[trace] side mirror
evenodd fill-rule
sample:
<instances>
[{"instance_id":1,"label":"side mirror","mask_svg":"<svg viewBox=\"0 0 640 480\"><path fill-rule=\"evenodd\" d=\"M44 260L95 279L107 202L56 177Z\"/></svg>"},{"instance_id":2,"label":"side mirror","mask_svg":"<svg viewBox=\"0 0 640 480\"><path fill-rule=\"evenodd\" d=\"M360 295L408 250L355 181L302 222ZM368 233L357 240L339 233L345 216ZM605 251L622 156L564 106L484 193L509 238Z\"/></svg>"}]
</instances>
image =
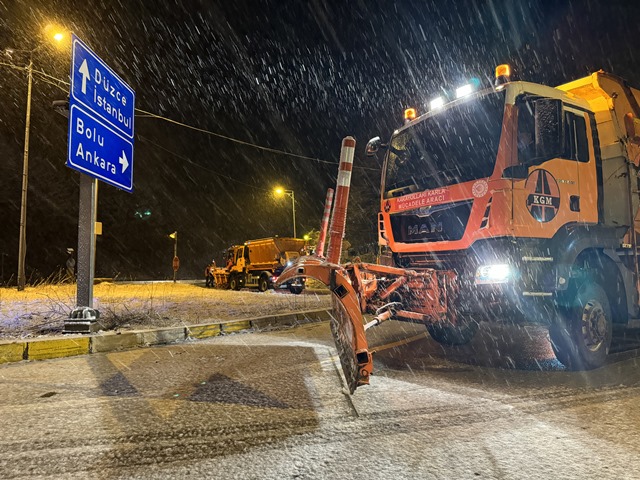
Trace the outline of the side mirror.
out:
<instances>
[{"instance_id":1,"label":"side mirror","mask_svg":"<svg viewBox=\"0 0 640 480\"><path fill-rule=\"evenodd\" d=\"M380 148L381 144L381 140L379 136L373 137L375 138L370 139L366 146L366 156L371 157L371 156L375 156L378 151Z\"/></svg>"},{"instance_id":2,"label":"side mirror","mask_svg":"<svg viewBox=\"0 0 640 480\"><path fill-rule=\"evenodd\" d=\"M630 160L636 167L640 166L640 118L636 117L631 113L626 113L624 119L625 127L628 140L626 147L628 155Z\"/></svg>"},{"instance_id":3,"label":"side mirror","mask_svg":"<svg viewBox=\"0 0 640 480\"><path fill-rule=\"evenodd\" d=\"M640 145L640 118L636 118L632 113L627 113L624 118L625 127L628 138L630 142L635 144Z\"/></svg>"},{"instance_id":4,"label":"side mirror","mask_svg":"<svg viewBox=\"0 0 640 480\"><path fill-rule=\"evenodd\" d=\"M553 158L562 155L564 148L564 124L562 116L562 102L557 99L544 98L535 101L534 108L535 130L536 157L547 159Z\"/></svg>"}]
</instances>

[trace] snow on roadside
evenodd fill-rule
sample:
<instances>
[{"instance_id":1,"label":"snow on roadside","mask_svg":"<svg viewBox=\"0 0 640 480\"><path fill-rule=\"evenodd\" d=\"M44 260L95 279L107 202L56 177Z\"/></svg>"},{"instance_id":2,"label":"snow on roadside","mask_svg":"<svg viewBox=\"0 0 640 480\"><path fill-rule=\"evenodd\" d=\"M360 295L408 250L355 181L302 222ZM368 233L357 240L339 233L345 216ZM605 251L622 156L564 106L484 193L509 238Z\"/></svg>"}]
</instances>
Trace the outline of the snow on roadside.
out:
<instances>
[{"instance_id":1,"label":"snow on roadside","mask_svg":"<svg viewBox=\"0 0 640 480\"><path fill-rule=\"evenodd\" d=\"M202 285L165 282L157 282L137 284L119 284L105 282L94 286L94 308L99 309L101 322L110 330L134 328L147 328L197 324L221 320L231 320L308 310L330 308L330 297L327 290L307 290L301 295L292 295L287 292L270 290L264 293L248 290L238 291L207 289ZM45 285L27 288L20 292L13 288L0 288L0 339L7 339L59 334L70 311L75 307L76 291L75 285Z\"/></svg>"}]
</instances>

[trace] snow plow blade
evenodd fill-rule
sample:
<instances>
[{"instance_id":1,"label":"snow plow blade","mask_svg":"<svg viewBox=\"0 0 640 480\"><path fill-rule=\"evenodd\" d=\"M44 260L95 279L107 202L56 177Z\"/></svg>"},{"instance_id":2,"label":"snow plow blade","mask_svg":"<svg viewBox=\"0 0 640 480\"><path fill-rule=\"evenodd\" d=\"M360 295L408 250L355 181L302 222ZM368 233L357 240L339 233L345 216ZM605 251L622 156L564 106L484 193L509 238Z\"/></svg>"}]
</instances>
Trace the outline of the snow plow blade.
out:
<instances>
[{"instance_id":1,"label":"snow plow blade","mask_svg":"<svg viewBox=\"0 0 640 480\"><path fill-rule=\"evenodd\" d=\"M369 378L373 369L372 355L369 351L365 334L364 321L357 294L353 288L345 269L339 265L329 263L323 259L311 256L300 257L297 262L285 269L279 277L276 283L281 284L297 277L308 277L316 279L329 287L332 293L333 314L330 322L331 330L350 393L354 393L358 386L369 384Z\"/></svg>"}]
</instances>

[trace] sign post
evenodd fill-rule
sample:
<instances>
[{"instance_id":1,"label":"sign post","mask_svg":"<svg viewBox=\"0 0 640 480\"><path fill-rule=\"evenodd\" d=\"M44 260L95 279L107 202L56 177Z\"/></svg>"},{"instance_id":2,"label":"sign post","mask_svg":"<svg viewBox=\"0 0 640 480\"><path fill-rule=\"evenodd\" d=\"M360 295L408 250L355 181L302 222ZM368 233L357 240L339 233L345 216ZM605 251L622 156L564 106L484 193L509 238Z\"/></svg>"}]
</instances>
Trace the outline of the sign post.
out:
<instances>
[{"instance_id":1,"label":"sign post","mask_svg":"<svg viewBox=\"0 0 640 480\"><path fill-rule=\"evenodd\" d=\"M170 238L174 239L174 256L172 261L173 273L173 282L176 283L177 276L177 272L179 269L180 263L179 258L177 254L178 232L176 231L169 235Z\"/></svg>"},{"instance_id":2,"label":"sign post","mask_svg":"<svg viewBox=\"0 0 640 480\"><path fill-rule=\"evenodd\" d=\"M128 192L133 192L133 155L135 92L85 44L74 34L72 38L71 82L69 101L69 130L67 166L80 172L80 185L78 249L77 305L64 325L63 333L90 333L98 329L99 312L93 309L93 298L97 179Z\"/></svg>"}]
</instances>

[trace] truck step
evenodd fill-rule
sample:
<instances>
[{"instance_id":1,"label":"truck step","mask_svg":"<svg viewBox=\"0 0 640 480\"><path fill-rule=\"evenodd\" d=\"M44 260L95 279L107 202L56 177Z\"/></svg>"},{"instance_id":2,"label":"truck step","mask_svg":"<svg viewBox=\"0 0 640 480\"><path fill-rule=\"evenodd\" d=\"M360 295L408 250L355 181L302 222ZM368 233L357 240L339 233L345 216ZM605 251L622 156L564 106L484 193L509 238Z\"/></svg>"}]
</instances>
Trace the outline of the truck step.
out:
<instances>
[{"instance_id":1,"label":"truck step","mask_svg":"<svg viewBox=\"0 0 640 480\"><path fill-rule=\"evenodd\" d=\"M632 319L630 320L629 320L626 327L628 328L626 329L640 329L640 319Z\"/></svg>"},{"instance_id":2,"label":"truck step","mask_svg":"<svg viewBox=\"0 0 640 480\"><path fill-rule=\"evenodd\" d=\"M523 256L522 259L523 262L553 262L553 257L533 256Z\"/></svg>"}]
</instances>

